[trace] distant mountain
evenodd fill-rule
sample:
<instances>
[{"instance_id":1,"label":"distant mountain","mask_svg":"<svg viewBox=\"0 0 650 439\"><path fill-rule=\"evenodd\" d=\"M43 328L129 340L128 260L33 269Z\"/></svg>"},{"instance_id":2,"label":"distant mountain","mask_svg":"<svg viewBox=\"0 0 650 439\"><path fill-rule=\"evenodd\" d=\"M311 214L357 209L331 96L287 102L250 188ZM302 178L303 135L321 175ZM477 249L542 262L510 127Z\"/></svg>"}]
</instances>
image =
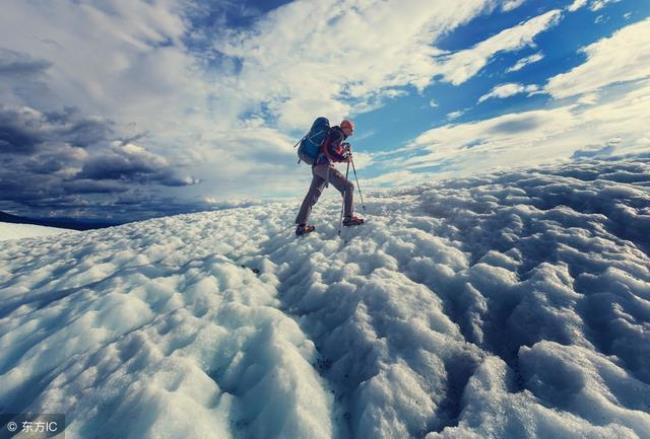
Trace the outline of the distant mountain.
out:
<instances>
[{"instance_id":1,"label":"distant mountain","mask_svg":"<svg viewBox=\"0 0 650 439\"><path fill-rule=\"evenodd\" d=\"M75 230L85 230L105 228L122 224L121 222L114 222L90 220L81 220L70 218L32 218L19 216L0 211L0 222L23 224L30 224L51 227L63 228Z\"/></svg>"}]
</instances>

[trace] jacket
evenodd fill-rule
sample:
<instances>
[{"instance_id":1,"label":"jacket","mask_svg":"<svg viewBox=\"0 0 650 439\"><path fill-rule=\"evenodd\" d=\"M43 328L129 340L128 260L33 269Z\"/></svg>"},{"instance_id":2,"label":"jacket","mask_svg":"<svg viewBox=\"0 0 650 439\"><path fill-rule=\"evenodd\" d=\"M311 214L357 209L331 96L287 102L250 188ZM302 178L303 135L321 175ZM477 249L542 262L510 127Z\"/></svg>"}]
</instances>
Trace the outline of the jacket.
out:
<instances>
[{"instance_id":1,"label":"jacket","mask_svg":"<svg viewBox=\"0 0 650 439\"><path fill-rule=\"evenodd\" d=\"M324 141L319 155L314 163L314 166L324 164L331 164L332 161L337 162L345 161L345 146L342 144L347 137L339 126L335 126L330 128L327 136Z\"/></svg>"}]
</instances>

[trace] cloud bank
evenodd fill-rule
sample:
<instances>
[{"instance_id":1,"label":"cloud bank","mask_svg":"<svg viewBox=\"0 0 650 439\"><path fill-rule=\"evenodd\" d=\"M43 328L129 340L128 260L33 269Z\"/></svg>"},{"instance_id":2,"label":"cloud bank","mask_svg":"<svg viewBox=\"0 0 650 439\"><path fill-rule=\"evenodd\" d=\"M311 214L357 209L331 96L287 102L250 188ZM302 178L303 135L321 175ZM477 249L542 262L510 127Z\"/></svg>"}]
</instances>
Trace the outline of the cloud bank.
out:
<instances>
[{"instance_id":1,"label":"cloud bank","mask_svg":"<svg viewBox=\"0 0 650 439\"><path fill-rule=\"evenodd\" d=\"M355 117L423 96L438 124L470 119L469 132L478 135L443 147L451 155L430 154L422 142L430 133L399 133L400 143L385 146L399 150L407 138L407 151L423 145L418 157L410 157L402 170L382 161L383 153L360 151L369 172L410 172L412 163L420 170L445 162L449 171L484 161L458 159L459 145L468 145L476 152L502 148L502 132L518 133L524 145L537 136L537 119L523 123L503 109L495 131L475 132L472 126L491 126L475 118L469 103L450 108L446 96L427 96L439 84L457 88L461 97L473 93L484 109L507 96L517 100L537 86L556 100L579 98L581 108L553 102L553 108L538 108L539 114L581 114L585 107L613 103L611 76L624 85L647 78L647 45L641 36L647 32L647 19L584 47L585 62L537 83L506 77L532 71L531 63L547 70L552 54L537 45L542 36L557 30L567 16L588 4L595 9L598 2L576 2L563 9L539 10L520 0L474 0L456 3L383 0L354 3L331 0L320 2L290 2L269 11L261 4L180 0L132 1L128 0L35 2L7 0L0 18L0 100L0 150L2 190L14 194L0 200L0 208L22 214L86 214L99 205L102 217L109 206L140 206L148 213L167 205L199 208L229 200L236 202L253 197L294 196L303 189L310 175L296 165L291 147L316 115L325 114L334 121L347 115ZM478 39L468 30L482 18L495 16L507 24ZM564 140L577 148L602 146L603 138L632 138L631 132L595 136L579 141L571 135ZM517 57L501 72L493 71L504 56ZM455 124L433 129L453 132ZM452 50L445 44L449 38L457 43ZM478 81L490 85L479 90ZM522 51L536 52L520 58Z\"/></svg>"}]
</instances>

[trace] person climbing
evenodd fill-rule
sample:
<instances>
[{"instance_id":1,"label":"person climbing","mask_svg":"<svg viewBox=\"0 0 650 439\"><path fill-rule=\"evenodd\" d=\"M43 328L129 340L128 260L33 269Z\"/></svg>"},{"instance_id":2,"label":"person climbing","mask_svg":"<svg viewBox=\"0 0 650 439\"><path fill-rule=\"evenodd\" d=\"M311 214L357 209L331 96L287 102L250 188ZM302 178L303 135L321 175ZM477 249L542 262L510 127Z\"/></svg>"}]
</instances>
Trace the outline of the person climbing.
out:
<instances>
[{"instance_id":1,"label":"person climbing","mask_svg":"<svg viewBox=\"0 0 650 439\"><path fill-rule=\"evenodd\" d=\"M320 150L312 165L312 173L313 177L308 191L302 203L295 221L297 225L295 234L299 236L315 231L315 226L306 224L312 209L328 183L332 183L337 190L341 193L344 199L344 215L343 226L350 226L364 224L364 219L353 215L353 197L354 185L335 168L333 162L348 162L352 160L352 155L349 143L343 142L354 133L354 125L352 121L345 119L337 126L329 128L320 146ZM318 118L314 125L315 127L319 120L325 118Z\"/></svg>"}]
</instances>

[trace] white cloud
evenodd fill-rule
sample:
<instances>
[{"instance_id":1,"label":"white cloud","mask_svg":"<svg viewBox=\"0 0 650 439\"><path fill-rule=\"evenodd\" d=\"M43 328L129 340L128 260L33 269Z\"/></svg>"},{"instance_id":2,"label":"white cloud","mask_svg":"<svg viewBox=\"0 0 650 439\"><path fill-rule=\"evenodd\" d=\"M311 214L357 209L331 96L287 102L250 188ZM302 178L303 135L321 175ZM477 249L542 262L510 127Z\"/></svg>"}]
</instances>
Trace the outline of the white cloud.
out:
<instances>
[{"instance_id":1,"label":"white cloud","mask_svg":"<svg viewBox=\"0 0 650 439\"><path fill-rule=\"evenodd\" d=\"M303 3L289 4L266 17L252 30L245 30L231 36L227 41L216 43L216 48L231 57L242 60L243 70L235 81L239 92L265 102L267 107L278 119L279 126L284 129L294 129L308 125L314 114L327 107L335 119L351 113L377 108L373 102L400 86L411 85L420 90L428 85L434 76L441 75L442 79L457 85L477 74L495 54L534 45L534 37L557 23L561 17L561 10L551 11L501 32L469 49L450 54L441 52L432 45L438 36L464 23L493 6L490 2L476 0L455 4L450 8L448 3L437 2L425 4L418 2L369 2L356 9L333 6L328 3ZM320 16L313 31L305 34L300 24L310 20L315 16Z\"/></svg>"},{"instance_id":2,"label":"white cloud","mask_svg":"<svg viewBox=\"0 0 650 439\"><path fill-rule=\"evenodd\" d=\"M589 3L589 9L592 11L598 11L611 4L620 2L622 0L574 0L574 2L566 8L569 12L574 12L588 5Z\"/></svg>"},{"instance_id":3,"label":"white cloud","mask_svg":"<svg viewBox=\"0 0 650 439\"><path fill-rule=\"evenodd\" d=\"M448 2L388 1L368 1L353 7L332 1L290 3L270 13L252 28L233 33L225 40L215 42L215 48L230 57L240 60L243 67L233 84L239 93L264 103L283 129L295 129L308 125L314 113L322 112L325 107L334 119L356 111L371 108L367 103L397 87L411 85L421 90L429 84L438 67L431 59L443 52L433 46L438 36L450 31L495 6L490 0L476 0L454 3L451 7ZM305 23L310 23L310 30L305 32Z\"/></svg>"},{"instance_id":4,"label":"white cloud","mask_svg":"<svg viewBox=\"0 0 650 439\"><path fill-rule=\"evenodd\" d=\"M589 0L575 0L572 4L567 7L567 11L574 12L583 7L587 5L588 1Z\"/></svg>"},{"instance_id":5,"label":"white cloud","mask_svg":"<svg viewBox=\"0 0 650 439\"><path fill-rule=\"evenodd\" d=\"M593 11L597 11L604 8L605 7L610 4L619 2L622 0L593 0L589 8Z\"/></svg>"},{"instance_id":6,"label":"white cloud","mask_svg":"<svg viewBox=\"0 0 650 439\"><path fill-rule=\"evenodd\" d=\"M69 105L86 114L102 116L116 121L115 129L125 137L136 136L144 147L204 182L185 189L183 195L220 200L251 195L286 194L305 184L306 170L294 165L293 138L286 133L305 129L316 115L323 114L333 119L383 106L387 100L404 95L406 86L422 90L437 74L457 85L479 72L495 54L534 45L533 38L560 20L560 11L551 11L498 34L465 51L449 54L435 47L438 37L453 31L483 13L514 8L521 1L470 0L458 3L385 0L369 0L352 7L335 0L288 3L262 17L249 10L248 16L256 18L252 27L231 29L215 24L213 33L193 28L182 10L192 3L184 0L137 1L121 0L36 3L10 0L3 7L0 30L3 44L19 53L28 54L35 67L41 61L46 74L29 79L30 94L15 86L0 89L2 101L43 111ZM197 53L185 45L188 36L205 44L212 37L210 50ZM308 22L315 25L306 33L304 24ZM449 114L452 119L464 113L460 111ZM241 186L242 178L253 183Z\"/></svg>"},{"instance_id":7,"label":"white cloud","mask_svg":"<svg viewBox=\"0 0 650 439\"><path fill-rule=\"evenodd\" d=\"M527 0L505 0L502 4L501 9L506 12L513 10L521 6Z\"/></svg>"},{"instance_id":8,"label":"white cloud","mask_svg":"<svg viewBox=\"0 0 650 439\"><path fill-rule=\"evenodd\" d=\"M580 50L587 55L587 61L566 73L560 74L550 79L544 89L555 98L563 98L591 92L615 83L639 80L650 76L650 38L646 37L650 34L650 18L646 20L624 27L609 38L602 39Z\"/></svg>"},{"instance_id":9,"label":"white cloud","mask_svg":"<svg viewBox=\"0 0 650 439\"><path fill-rule=\"evenodd\" d=\"M193 53L183 38L196 31L180 11L189 4L184 0L134 1L129 0L58 2L30 2L7 0L3 5L0 33L4 46L29 56L33 66L42 61L43 75L30 78L29 87L0 87L2 102L44 110L70 106L117 121L116 130L126 135L149 134L136 142L175 165L179 164L206 183L186 189L191 194L221 199L253 193L290 192L305 169L296 166L290 146L296 141L286 133L305 129L316 115L324 114L333 120L383 105L387 100L403 95L405 86L423 90L435 76L458 86L474 76L498 54L535 46L535 37L560 22L562 11L552 10L499 33L468 49L449 54L435 47L437 39L493 9L511 10L523 1L468 0L464 2L368 0L351 7L334 0L289 3L256 20L252 28L216 29L210 52ZM459 111L449 114L450 121L464 113ZM313 28L306 32L304 23L313 23ZM245 178L253 184L243 186L239 183ZM210 60L210 69L203 69L204 61ZM526 62L537 62L533 54Z\"/></svg>"},{"instance_id":10,"label":"white cloud","mask_svg":"<svg viewBox=\"0 0 650 439\"><path fill-rule=\"evenodd\" d=\"M450 5L442 1L431 2L370 0L354 7L332 0L317 2L292 2L256 19L252 28L219 30L217 25L211 53L193 54L182 38L195 31L180 12L189 4L182 0L163 0L156 2L113 0L100 4L93 2L50 2L41 4L12 0L4 4L0 34L4 44L17 51L51 64L43 81L31 85L40 91L21 95L13 88L0 91L3 102L45 110L66 105L116 120L118 130L126 135L149 134L138 141L157 154L165 155L171 163L189 166L205 184L188 189L197 192L251 172L260 174L267 166L254 158L259 154L275 154L271 161L283 170L275 174L278 182L301 171L292 167L293 159L280 166L293 152L287 147L295 142L283 133L305 129L315 115L324 114L334 120L361 111L369 111L404 93L401 88L409 85L421 90L439 73L456 84L472 77L494 54L532 45L534 36L560 19L556 10L504 31L466 51L442 57L435 40L483 13L514 7L520 1L471 0ZM208 71L199 67L204 58L212 62ZM308 33L303 29L306 22L315 24ZM254 143L250 141L252 131L259 133ZM201 39L210 36L202 31Z\"/></svg>"},{"instance_id":11,"label":"white cloud","mask_svg":"<svg viewBox=\"0 0 650 439\"><path fill-rule=\"evenodd\" d=\"M125 137L135 136L151 152L165 158L173 168L181 168L204 183L173 194L185 199L217 192L220 198L230 198L241 189L234 182L249 174L256 185L246 185L248 193L280 188L280 177L299 175L290 146L294 142L279 133L258 129L261 135L252 148L244 131L253 117L241 115L260 104L254 98L238 91L232 86L236 78L225 73L229 67L220 64L215 71L206 71L199 66L199 59L186 47L182 37L190 31L190 23L180 14L187 2L179 0L162 0L155 2L113 0L100 3L83 1L38 3L18 1L5 1L0 22L2 45L29 56L47 67L44 73L31 79L29 93L20 81L10 87L0 87L0 100L17 108L28 107L43 111L52 111L67 107L77 108L82 114L102 116L114 121L116 134ZM277 148L277 137L284 137L287 143ZM268 173L268 162L273 163L274 172ZM249 154L232 154L244 150ZM140 199L151 198L144 193ZM277 164L284 159L283 167Z\"/></svg>"},{"instance_id":12,"label":"white cloud","mask_svg":"<svg viewBox=\"0 0 650 439\"><path fill-rule=\"evenodd\" d=\"M598 99L598 94L596 93L590 93L582 96L578 99L577 103L583 105L593 105L597 103Z\"/></svg>"},{"instance_id":13,"label":"white cloud","mask_svg":"<svg viewBox=\"0 0 650 439\"><path fill-rule=\"evenodd\" d=\"M429 107L433 108L437 108L439 106L437 102L433 99L432 98L429 102Z\"/></svg>"},{"instance_id":14,"label":"white cloud","mask_svg":"<svg viewBox=\"0 0 650 439\"><path fill-rule=\"evenodd\" d=\"M541 61L545 57L541 51L536 53L529 56L518 60L515 65L507 69L507 72L514 72L518 71L531 64Z\"/></svg>"},{"instance_id":15,"label":"white cloud","mask_svg":"<svg viewBox=\"0 0 650 439\"><path fill-rule=\"evenodd\" d=\"M430 180L428 177L421 174L414 173L407 170L402 171L388 172L374 177L368 178L364 178L361 183L367 190L375 191L378 190L392 189L402 187L412 187Z\"/></svg>"},{"instance_id":16,"label":"white cloud","mask_svg":"<svg viewBox=\"0 0 650 439\"><path fill-rule=\"evenodd\" d=\"M650 150L650 144L647 135L647 110L650 106L650 80L646 80L637 87L629 87L623 91L590 97L588 102L560 106L554 108L507 114L485 120L458 124L450 124L427 131L419 136L407 146L386 156L375 157L376 161L387 164L386 172L415 172L442 163L448 163L447 169L437 174L438 178L476 174L480 172L568 160L577 151L583 149L596 149L608 146L608 150L638 152Z\"/></svg>"},{"instance_id":17,"label":"white cloud","mask_svg":"<svg viewBox=\"0 0 650 439\"><path fill-rule=\"evenodd\" d=\"M563 13L559 10L552 10L529 20L517 26L502 31L496 35L481 42L470 49L460 51L452 54L438 57L438 72L443 76L445 80L455 85L462 84L482 70L494 55L501 52L513 52L528 46L534 47L534 38L541 33L554 26L560 21Z\"/></svg>"},{"instance_id":18,"label":"white cloud","mask_svg":"<svg viewBox=\"0 0 650 439\"><path fill-rule=\"evenodd\" d=\"M4 3L1 31L3 44L18 52L24 53L50 63L41 93L13 93L5 88L2 94L3 102L46 110L58 109L64 106L73 106L88 114L97 114L112 119L136 132L148 131L153 138L168 139L173 145L188 131L198 131L211 124L223 123L225 116L215 121L208 117L205 95L208 90L206 81L197 73L196 60L187 51L181 39L188 28L182 17L175 13L179 5L176 1L168 0L153 2L115 0L101 4L88 2L51 2L41 3L10 1ZM221 111L226 114L227 105Z\"/></svg>"},{"instance_id":19,"label":"white cloud","mask_svg":"<svg viewBox=\"0 0 650 439\"><path fill-rule=\"evenodd\" d=\"M480 97L478 102L481 103L489 99L493 98L497 98L501 99L523 93L531 93L535 92L539 90L539 86L533 84L529 85L525 85L516 83L509 83L496 86L488 93Z\"/></svg>"},{"instance_id":20,"label":"white cloud","mask_svg":"<svg viewBox=\"0 0 650 439\"><path fill-rule=\"evenodd\" d=\"M464 110L457 110L459 111L454 111L447 114L447 119L452 120L454 120L462 116L465 112Z\"/></svg>"}]
</instances>

